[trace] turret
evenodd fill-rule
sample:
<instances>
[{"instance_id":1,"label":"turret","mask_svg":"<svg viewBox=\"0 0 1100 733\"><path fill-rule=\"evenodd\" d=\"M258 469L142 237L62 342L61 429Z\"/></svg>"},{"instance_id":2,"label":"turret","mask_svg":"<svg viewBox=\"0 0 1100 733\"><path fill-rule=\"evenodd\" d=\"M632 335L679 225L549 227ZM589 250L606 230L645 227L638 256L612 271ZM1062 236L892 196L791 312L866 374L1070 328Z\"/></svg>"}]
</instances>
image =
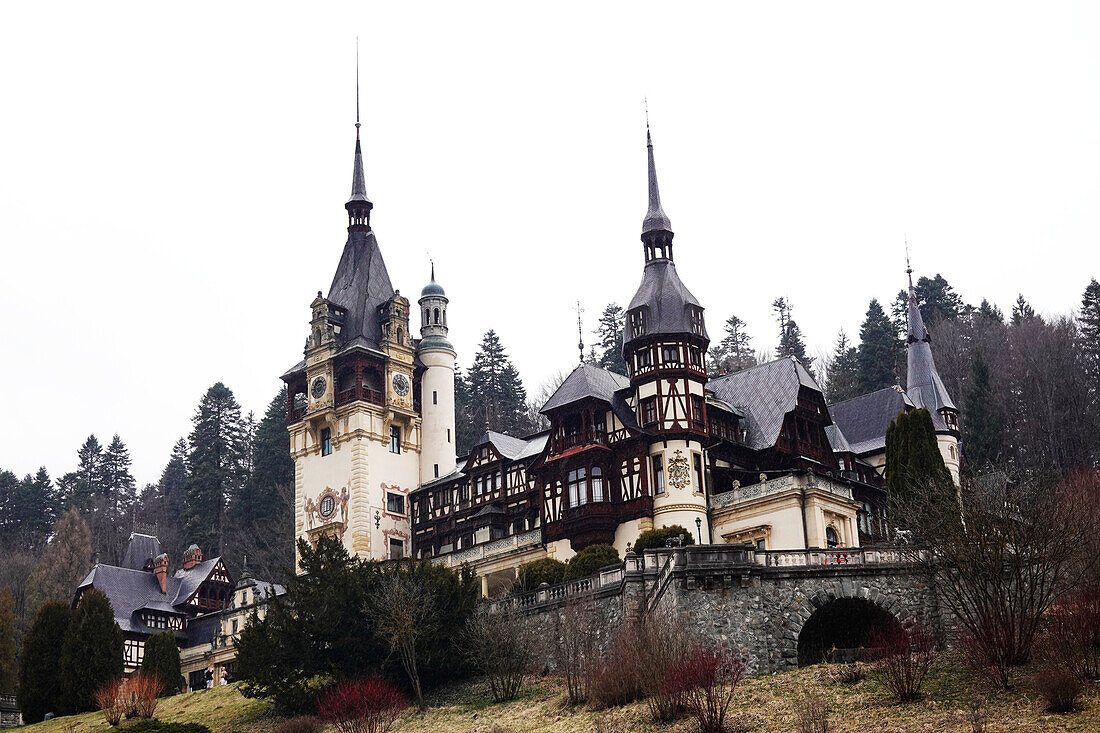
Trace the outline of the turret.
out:
<instances>
[{"instance_id":1,"label":"turret","mask_svg":"<svg viewBox=\"0 0 1100 733\"><path fill-rule=\"evenodd\" d=\"M455 468L455 351L448 339L447 308L449 301L442 287L436 282L433 263L430 282L423 288L418 302L421 320L420 339L417 354L425 369L421 384L422 445L420 477L423 484L450 473Z\"/></svg>"},{"instance_id":2,"label":"turret","mask_svg":"<svg viewBox=\"0 0 1100 733\"><path fill-rule=\"evenodd\" d=\"M705 386L707 381L705 355L709 343L701 305L680 280L673 259L671 222L661 206L651 137L647 124L648 206L641 233L645 258L642 281L626 312L623 346L638 424L652 434L649 452L649 468L654 500L654 526L659 527L675 524L694 528L696 519L701 519L704 540L708 535L702 443L706 438Z\"/></svg>"}]
</instances>

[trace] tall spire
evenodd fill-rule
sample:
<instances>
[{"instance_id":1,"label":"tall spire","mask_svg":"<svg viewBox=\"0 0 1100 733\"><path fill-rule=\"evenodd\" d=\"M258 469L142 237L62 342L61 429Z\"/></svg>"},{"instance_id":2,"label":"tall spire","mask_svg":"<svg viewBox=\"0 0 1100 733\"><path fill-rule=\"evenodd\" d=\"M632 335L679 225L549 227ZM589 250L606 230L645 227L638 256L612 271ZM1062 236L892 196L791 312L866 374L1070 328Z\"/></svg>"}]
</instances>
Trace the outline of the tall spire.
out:
<instances>
[{"instance_id":1,"label":"tall spire","mask_svg":"<svg viewBox=\"0 0 1100 733\"><path fill-rule=\"evenodd\" d=\"M906 392L911 401L918 407L926 407L933 415L933 421L937 429L953 430L957 429L957 421L955 417L947 418L945 411L954 413L957 409L947 391L935 365L931 347L931 338L922 317L918 295L912 281L912 267L907 265L907 273L909 282L908 315Z\"/></svg>"},{"instance_id":2,"label":"tall spire","mask_svg":"<svg viewBox=\"0 0 1100 733\"><path fill-rule=\"evenodd\" d=\"M648 164L648 211L643 223L643 234L655 231L664 231L671 232L671 224L661 205L657 180L651 135L647 111L647 142Z\"/></svg>"},{"instance_id":3,"label":"tall spire","mask_svg":"<svg viewBox=\"0 0 1100 733\"><path fill-rule=\"evenodd\" d=\"M355 227L369 230L370 226L369 219L371 210L373 206L366 193L365 178L360 137L360 111L358 40L357 38L356 55L356 136L353 167L353 175L351 195L345 207L349 215L349 228Z\"/></svg>"}]
</instances>

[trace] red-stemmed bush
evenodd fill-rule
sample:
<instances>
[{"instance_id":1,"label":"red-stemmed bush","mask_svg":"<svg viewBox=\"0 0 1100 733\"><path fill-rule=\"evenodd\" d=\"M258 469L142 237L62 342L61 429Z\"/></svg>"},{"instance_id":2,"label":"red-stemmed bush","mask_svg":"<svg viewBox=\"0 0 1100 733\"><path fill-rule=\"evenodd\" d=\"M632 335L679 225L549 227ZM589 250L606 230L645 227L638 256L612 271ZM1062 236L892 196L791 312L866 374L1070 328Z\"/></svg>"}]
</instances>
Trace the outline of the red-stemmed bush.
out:
<instances>
[{"instance_id":1,"label":"red-stemmed bush","mask_svg":"<svg viewBox=\"0 0 1100 733\"><path fill-rule=\"evenodd\" d=\"M918 620L907 629L897 626L871 633L870 643L878 657L874 664L876 670L891 693L900 702L914 701L922 697L921 689L923 682L937 655L937 638L925 622Z\"/></svg>"},{"instance_id":2,"label":"red-stemmed bush","mask_svg":"<svg viewBox=\"0 0 1100 733\"><path fill-rule=\"evenodd\" d=\"M1060 604L1046 614L1036 648L1036 654L1049 668L1066 670L1083 684L1100 678L1100 592L1081 593L1074 598Z\"/></svg>"},{"instance_id":3,"label":"red-stemmed bush","mask_svg":"<svg viewBox=\"0 0 1100 733\"><path fill-rule=\"evenodd\" d=\"M403 695L388 681L376 676L368 678L344 682L337 685L323 695L319 704L319 715L325 721L335 726L340 733L386 733L407 704Z\"/></svg>"},{"instance_id":4,"label":"red-stemmed bush","mask_svg":"<svg viewBox=\"0 0 1100 733\"><path fill-rule=\"evenodd\" d=\"M1071 712L1075 709L1077 699L1081 692L1083 686L1072 673L1059 669L1045 669L1035 676L1034 684L1039 693L1044 697L1048 704L1047 711L1055 713L1066 713Z\"/></svg>"},{"instance_id":5,"label":"red-stemmed bush","mask_svg":"<svg viewBox=\"0 0 1100 733\"><path fill-rule=\"evenodd\" d=\"M122 677L104 682L97 690L95 694L95 702L104 715L106 720L110 726L118 726L125 712L124 690L126 682Z\"/></svg>"},{"instance_id":6,"label":"red-stemmed bush","mask_svg":"<svg viewBox=\"0 0 1100 733\"><path fill-rule=\"evenodd\" d=\"M726 729L726 720L729 706L736 686L744 675L745 667L740 655L723 648L708 648L697 646L677 664L670 669L667 677L668 693L680 692L685 707L698 723L701 733L723 733Z\"/></svg>"},{"instance_id":7,"label":"red-stemmed bush","mask_svg":"<svg viewBox=\"0 0 1100 733\"><path fill-rule=\"evenodd\" d=\"M134 718L147 719L152 718L155 712L163 686L157 674L153 673L137 672L127 680L124 692L126 703L126 718Z\"/></svg>"}]
</instances>

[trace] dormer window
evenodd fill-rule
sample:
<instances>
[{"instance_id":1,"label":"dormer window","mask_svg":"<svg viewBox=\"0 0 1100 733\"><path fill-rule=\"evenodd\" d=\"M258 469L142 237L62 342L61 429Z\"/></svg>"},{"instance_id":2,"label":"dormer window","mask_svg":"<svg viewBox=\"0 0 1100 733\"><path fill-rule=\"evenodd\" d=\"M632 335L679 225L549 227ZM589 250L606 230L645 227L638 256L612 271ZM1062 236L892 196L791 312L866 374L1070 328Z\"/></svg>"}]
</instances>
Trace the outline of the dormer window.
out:
<instances>
[{"instance_id":1,"label":"dormer window","mask_svg":"<svg viewBox=\"0 0 1100 733\"><path fill-rule=\"evenodd\" d=\"M645 334L646 332L646 326L645 309L640 309L630 313L630 321L632 337L636 338Z\"/></svg>"},{"instance_id":2,"label":"dormer window","mask_svg":"<svg viewBox=\"0 0 1100 733\"><path fill-rule=\"evenodd\" d=\"M690 306L688 308L691 331L693 334L702 336L704 333L704 329L703 312L701 308Z\"/></svg>"}]
</instances>

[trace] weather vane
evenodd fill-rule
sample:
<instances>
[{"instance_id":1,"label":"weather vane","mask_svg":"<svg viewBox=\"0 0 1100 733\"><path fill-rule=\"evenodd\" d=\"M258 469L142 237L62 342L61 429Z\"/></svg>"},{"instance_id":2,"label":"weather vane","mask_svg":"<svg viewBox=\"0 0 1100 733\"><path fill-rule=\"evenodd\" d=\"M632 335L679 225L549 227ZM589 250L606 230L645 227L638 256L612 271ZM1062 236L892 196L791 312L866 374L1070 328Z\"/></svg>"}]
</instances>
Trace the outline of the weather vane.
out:
<instances>
[{"instance_id":1,"label":"weather vane","mask_svg":"<svg viewBox=\"0 0 1100 733\"><path fill-rule=\"evenodd\" d=\"M580 362L584 363L584 350L582 326L582 321L581 314L584 313L578 298L576 305L577 313L578 341L578 347L580 355Z\"/></svg>"}]
</instances>

